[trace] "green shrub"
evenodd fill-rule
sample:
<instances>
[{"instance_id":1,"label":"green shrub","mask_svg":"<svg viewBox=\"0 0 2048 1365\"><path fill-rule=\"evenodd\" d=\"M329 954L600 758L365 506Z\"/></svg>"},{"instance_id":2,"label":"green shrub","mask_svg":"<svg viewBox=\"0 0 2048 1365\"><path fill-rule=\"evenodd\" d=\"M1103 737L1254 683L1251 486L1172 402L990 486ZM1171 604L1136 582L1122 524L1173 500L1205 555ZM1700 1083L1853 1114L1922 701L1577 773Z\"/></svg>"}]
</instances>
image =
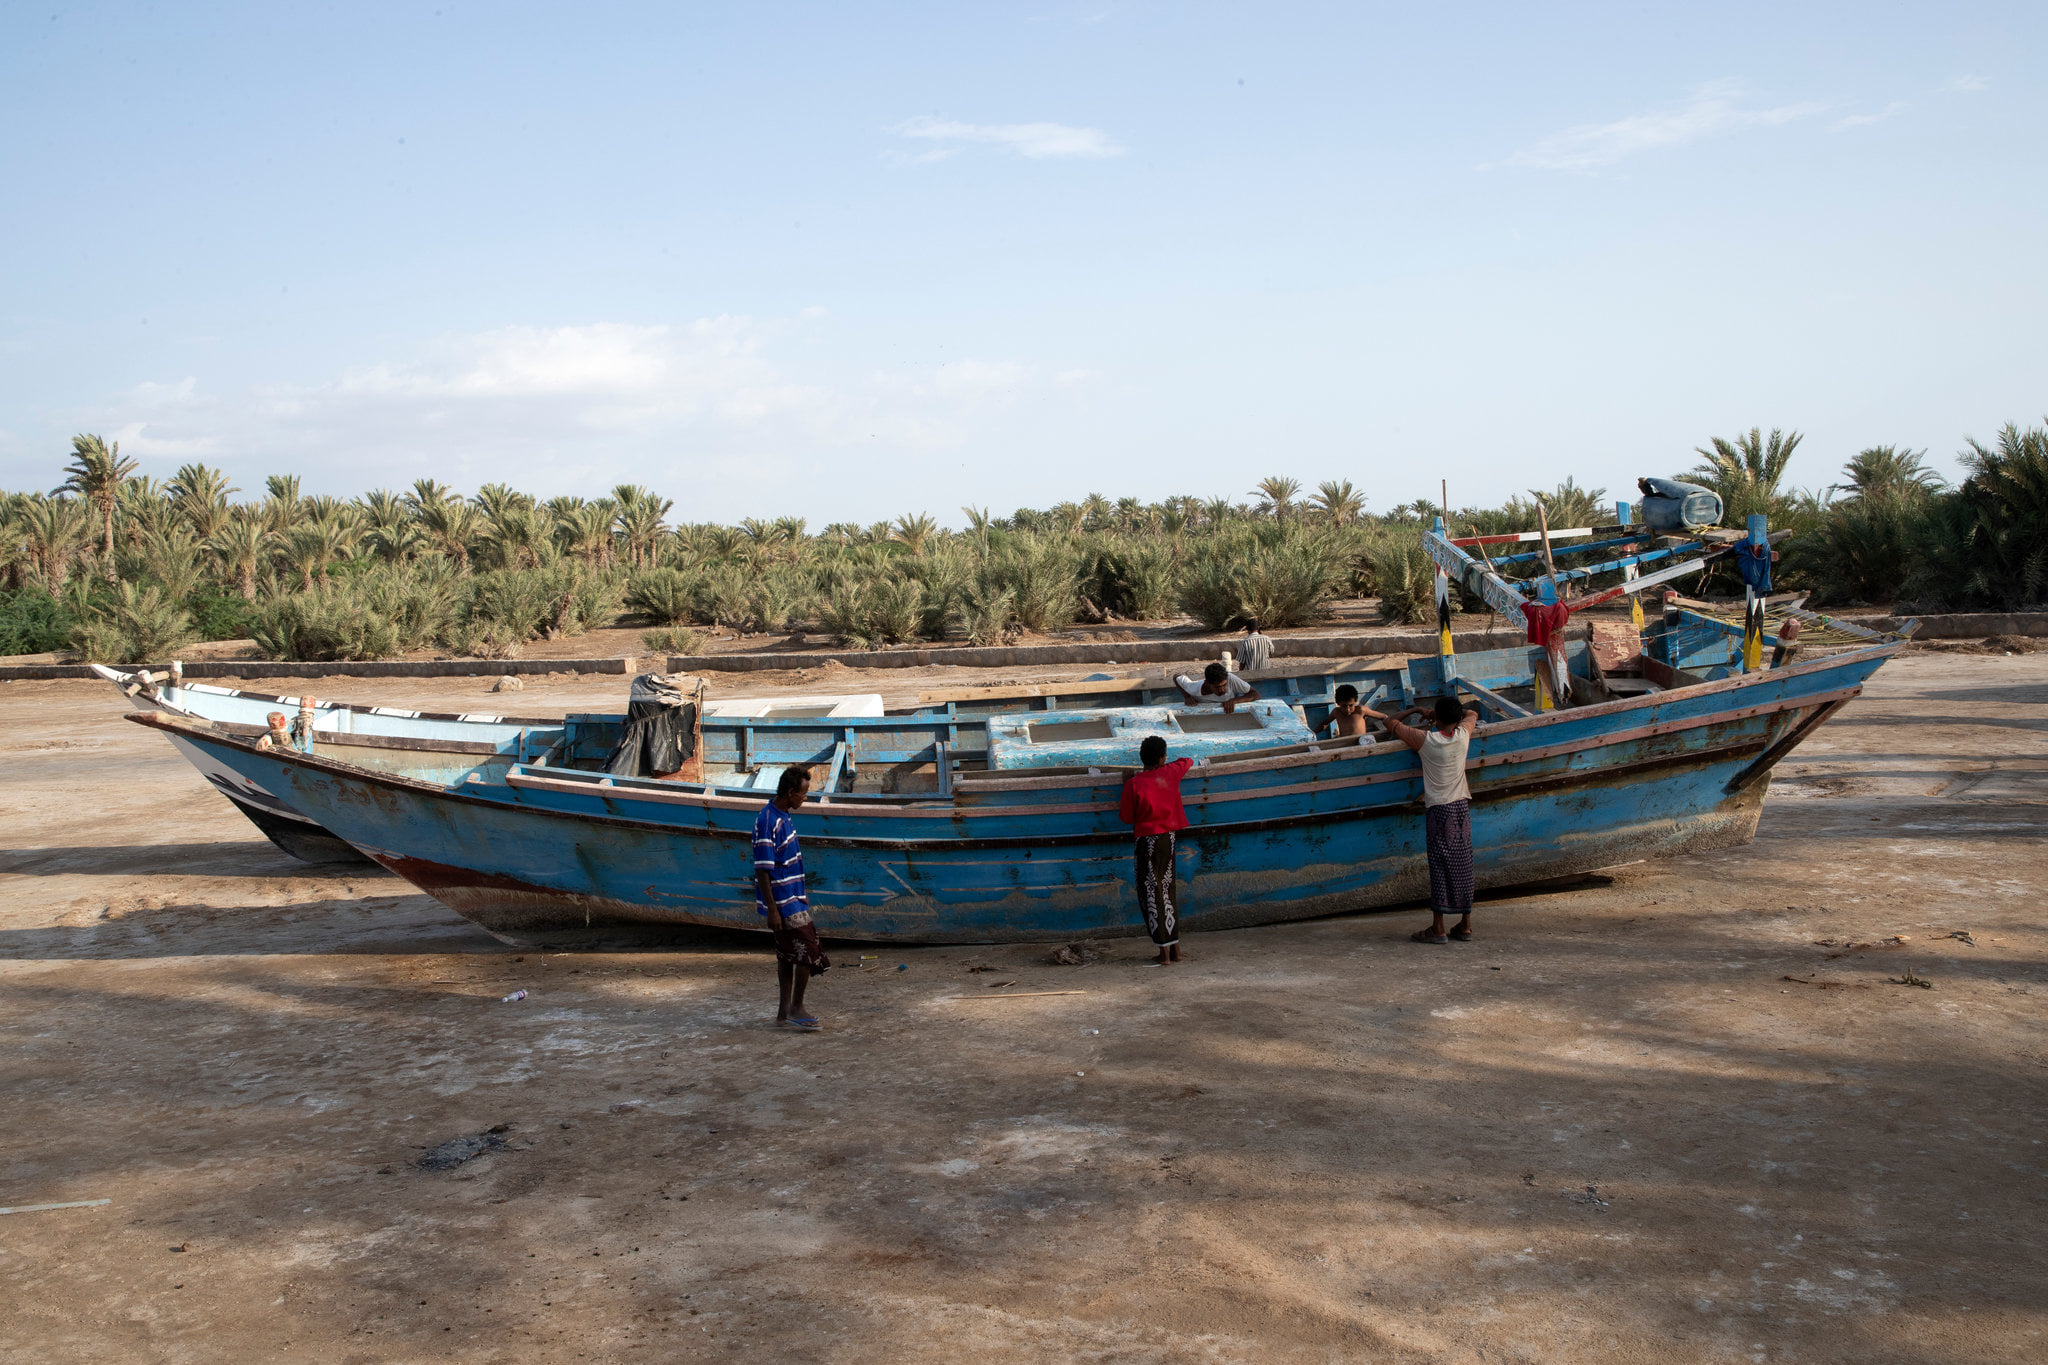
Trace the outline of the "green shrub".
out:
<instances>
[{"instance_id":1,"label":"green shrub","mask_svg":"<svg viewBox=\"0 0 2048 1365\"><path fill-rule=\"evenodd\" d=\"M680 624L694 618L697 606L697 583L695 577L673 568L657 568L634 574L627 585L624 601L629 608L666 625Z\"/></svg>"},{"instance_id":2,"label":"green shrub","mask_svg":"<svg viewBox=\"0 0 2048 1365\"><path fill-rule=\"evenodd\" d=\"M1436 624L1436 611L1434 590L1435 566L1417 542L1395 539L1377 548L1373 553L1373 571L1379 590L1379 612L1386 621L1409 625ZM1454 614L1462 609L1461 594L1452 593L1451 606Z\"/></svg>"},{"instance_id":3,"label":"green shrub","mask_svg":"<svg viewBox=\"0 0 2048 1365\"><path fill-rule=\"evenodd\" d=\"M553 587L545 570L511 569L478 574L471 579L471 597L463 617L471 643L484 639L508 641L515 645L539 636L556 615ZM508 657L494 652L478 657Z\"/></svg>"},{"instance_id":4,"label":"green shrub","mask_svg":"<svg viewBox=\"0 0 2048 1365\"><path fill-rule=\"evenodd\" d=\"M64 605L42 589L30 587L0 595L0 655L17 655L56 651L68 645L77 620Z\"/></svg>"},{"instance_id":5,"label":"green shrub","mask_svg":"<svg viewBox=\"0 0 2048 1365\"><path fill-rule=\"evenodd\" d=\"M1016 622L1015 597L1012 589L1000 586L978 577L964 589L953 602L951 629L973 645L987 646L1009 643L1020 632Z\"/></svg>"},{"instance_id":6,"label":"green shrub","mask_svg":"<svg viewBox=\"0 0 2048 1365\"><path fill-rule=\"evenodd\" d=\"M668 655L690 655L699 652L703 642L703 636L699 631L686 627L672 627L644 631L641 636L643 647L653 653Z\"/></svg>"},{"instance_id":7,"label":"green shrub","mask_svg":"<svg viewBox=\"0 0 2048 1365\"><path fill-rule=\"evenodd\" d=\"M87 658L97 662L131 664L164 661L195 638L190 614L159 585L122 582L113 601L73 628L73 646Z\"/></svg>"},{"instance_id":8,"label":"green shrub","mask_svg":"<svg viewBox=\"0 0 2048 1365\"><path fill-rule=\"evenodd\" d=\"M279 595L260 602L252 614L250 633L264 658L310 661L371 660L389 657L398 651L399 634L391 619L361 598L351 584L337 581L287 595Z\"/></svg>"},{"instance_id":9,"label":"green shrub","mask_svg":"<svg viewBox=\"0 0 2048 1365\"><path fill-rule=\"evenodd\" d=\"M185 605L192 618L195 631L200 639L209 641L241 639L247 636L253 617L253 604L232 591L226 591L216 586L207 586L194 593L186 600Z\"/></svg>"},{"instance_id":10,"label":"green shrub","mask_svg":"<svg viewBox=\"0 0 2048 1365\"><path fill-rule=\"evenodd\" d=\"M1019 539L989 558L985 567L992 586L1009 588L1012 593L1016 623L1025 630L1043 634L1061 630L1073 622L1078 611L1077 566L1071 553L1054 543L1033 537Z\"/></svg>"},{"instance_id":11,"label":"green shrub","mask_svg":"<svg viewBox=\"0 0 2048 1365\"><path fill-rule=\"evenodd\" d=\"M1247 556L1242 577L1242 614L1259 622L1262 628L1309 625L1327 617L1327 603L1335 596L1345 568L1335 544L1319 537L1289 537L1258 546Z\"/></svg>"},{"instance_id":12,"label":"green shrub","mask_svg":"<svg viewBox=\"0 0 2048 1365\"><path fill-rule=\"evenodd\" d=\"M1195 556L1183 573L1178 598L1181 610L1212 632L1226 630L1242 617L1244 598L1241 566L1226 553L1206 551Z\"/></svg>"}]
</instances>

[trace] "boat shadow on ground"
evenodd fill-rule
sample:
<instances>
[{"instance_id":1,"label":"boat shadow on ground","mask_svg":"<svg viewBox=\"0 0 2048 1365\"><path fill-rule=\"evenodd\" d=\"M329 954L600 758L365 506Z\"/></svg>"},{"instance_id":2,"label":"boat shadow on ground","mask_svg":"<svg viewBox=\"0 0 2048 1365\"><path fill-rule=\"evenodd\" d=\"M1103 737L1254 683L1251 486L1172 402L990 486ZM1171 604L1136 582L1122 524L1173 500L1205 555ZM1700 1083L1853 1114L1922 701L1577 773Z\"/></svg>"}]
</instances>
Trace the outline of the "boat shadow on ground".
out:
<instances>
[{"instance_id":1,"label":"boat shadow on ground","mask_svg":"<svg viewBox=\"0 0 2048 1365\"><path fill-rule=\"evenodd\" d=\"M368 882L377 889L364 894L289 902L237 905L189 900L115 908L88 923L0 930L0 961L107 961L181 957L352 956L470 956L482 959L524 953L659 955L678 952L765 957L771 945L763 932L712 926L669 925L602 930L568 941L510 943L494 938L425 895L374 869L348 873L319 870L318 880ZM1479 905L1600 890L1614 884L1611 875L1593 873L1479 892ZM1340 914L1295 923L1316 924L1428 913L1426 900ZM842 958L876 941L825 934L822 941ZM939 945L947 949L1021 947L1050 951L1052 942L993 941L986 944ZM910 953L936 946L889 942L890 951ZM1190 924L1191 937L1247 932L1235 929L1204 930ZM1127 933L1142 940L1143 925L1133 922ZM1256 929L1284 932L1290 925L1256 925Z\"/></svg>"},{"instance_id":2,"label":"boat shadow on ground","mask_svg":"<svg viewBox=\"0 0 2048 1365\"><path fill-rule=\"evenodd\" d=\"M227 842L209 841L178 843L90 844L18 848L0 854L0 875L45 876L133 876L178 875L309 879L326 882L381 875L366 862L339 864L309 864L290 857L264 839Z\"/></svg>"}]
</instances>

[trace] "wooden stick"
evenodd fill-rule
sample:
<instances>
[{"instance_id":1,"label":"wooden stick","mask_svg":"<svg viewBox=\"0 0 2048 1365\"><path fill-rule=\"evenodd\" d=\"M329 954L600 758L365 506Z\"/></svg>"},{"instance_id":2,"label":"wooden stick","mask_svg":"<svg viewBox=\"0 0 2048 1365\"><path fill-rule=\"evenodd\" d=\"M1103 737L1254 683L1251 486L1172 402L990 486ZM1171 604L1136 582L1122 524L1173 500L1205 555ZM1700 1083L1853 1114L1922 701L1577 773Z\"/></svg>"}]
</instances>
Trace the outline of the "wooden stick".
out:
<instances>
[{"instance_id":1,"label":"wooden stick","mask_svg":"<svg viewBox=\"0 0 2048 1365\"><path fill-rule=\"evenodd\" d=\"M940 1001L963 1001L1026 998L1037 996L1051 996L1074 995L1089 993L1085 990L1058 990L1054 991L1015 992L987 995L940 997Z\"/></svg>"}]
</instances>

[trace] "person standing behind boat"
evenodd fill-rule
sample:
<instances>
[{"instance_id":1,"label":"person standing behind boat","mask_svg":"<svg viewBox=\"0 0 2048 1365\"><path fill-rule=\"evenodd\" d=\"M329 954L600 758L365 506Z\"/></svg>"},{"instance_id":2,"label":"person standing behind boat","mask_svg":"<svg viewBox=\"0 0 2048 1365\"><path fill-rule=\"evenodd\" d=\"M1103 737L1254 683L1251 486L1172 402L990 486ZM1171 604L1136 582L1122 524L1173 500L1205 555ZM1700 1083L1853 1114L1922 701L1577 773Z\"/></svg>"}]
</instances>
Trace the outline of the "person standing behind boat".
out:
<instances>
[{"instance_id":1,"label":"person standing behind boat","mask_svg":"<svg viewBox=\"0 0 2048 1365\"><path fill-rule=\"evenodd\" d=\"M1177 905L1175 899L1175 844L1177 832L1188 825L1178 784L1194 764L1189 758L1166 762L1167 745L1163 736L1150 735L1141 742L1140 755L1143 771L1125 774L1120 801L1120 818L1134 829L1134 869L1137 894L1148 934L1160 953L1157 964L1163 967L1179 962Z\"/></svg>"},{"instance_id":2,"label":"person standing behind boat","mask_svg":"<svg viewBox=\"0 0 2048 1365\"><path fill-rule=\"evenodd\" d=\"M1413 941L1442 945L1452 938L1470 941L1474 882L1474 866L1470 819L1470 794L1465 769L1470 739L1478 720L1478 712L1463 707L1455 698L1440 697L1434 705L1435 728L1424 731L1366 707L1363 714L1383 720L1392 733L1417 753L1423 770L1427 852L1433 919L1430 927L1412 934ZM1455 928L1446 933L1445 915L1455 910L1462 916ZM1418 708L1408 714L1419 716L1426 714Z\"/></svg>"},{"instance_id":3,"label":"person standing behind boat","mask_svg":"<svg viewBox=\"0 0 2048 1365\"><path fill-rule=\"evenodd\" d=\"M1271 638L1261 633L1256 619L1246 621L1246 635L1239 653L1239 662L1242 672L1259 672L1266 668L1272 653L1273 643Z\"/></svg>"},{"instance_id":4,"label":"person standing behind boat","mask_svg":"<svg viewBox=\"0 0 2048 1365\"><path fill-rule=\"evenodd\" d=\"M1260 700L1260 694L1256 687L1218 663L1212 663L1206 666L1203 682L1198 687L1188 674L1177 675L1174 681L1186 704L1196 705L1220 701L1226 713L1233 713L1237 703Z\"/></svg>"},{"instance_id":5,"label":"person standing behind boat","mask_svg":"<svg viewBox=\"0 0 2048 1365\"><path fill-rule=\"evenodd\" d=\"M776 1024L816 1032L821 1025L804 1007L805 990L811 976L829 967L809 911L800 844L792 815L807 799L810 781L808 769L796 765L782 770L776 796L758 813L753 832L753 856L757 910L766 919L775 942L780 998Z\"/></svg>"}]
</instances>

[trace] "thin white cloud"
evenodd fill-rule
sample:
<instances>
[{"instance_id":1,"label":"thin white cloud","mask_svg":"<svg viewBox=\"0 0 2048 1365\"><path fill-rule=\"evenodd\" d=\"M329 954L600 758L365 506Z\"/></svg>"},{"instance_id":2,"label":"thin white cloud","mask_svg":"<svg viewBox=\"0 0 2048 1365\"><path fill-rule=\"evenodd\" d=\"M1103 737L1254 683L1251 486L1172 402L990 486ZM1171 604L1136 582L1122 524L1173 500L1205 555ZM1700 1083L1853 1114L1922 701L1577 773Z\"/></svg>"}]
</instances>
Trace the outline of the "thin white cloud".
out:
<instances>
[{"instance_id":1,"label":"thin white cloud","mask_svg":"<svg viewBox=\"0 0 2048 1365\"><path fill-rule=\"evenodd\" d=\"M893 129L903 137L934 145L915 159L934 160L950 156L969 145L992 145L1031 159L1101 159L1121 155L1125 150L1099 129L1046 122L1011 124L972 124L949 119L916 117Z\"/></svg>"},{"instance_id":2,"label":"thin white cloud","mask_svg":"<svg viewBox=\"0 0 2048 1365\"><path fill-rule=\"evenodd\" d=\"M1968 92L1978 92L1989 88L1990 83L1988 79L1980 75L1972 74L1966 74L1951 81L1950 88L1957 91Z\"/></svg>"},{"instance_id":3,"label":"thin white cloud","mask_svg":"<svg viewBox=\"0 0 2048 1365\"><path fill-rule=\"evenodd\" d=\"M833 489L835 497L857 502L874 481L873 459L884 456L898 472L992 439L1004 412L1026 395L1062 392L1056 374L1019 361L966 356L947 362L850 374L817 365L818 309L779 318L719 317L672 325L517 326L443 337L406 358L348 368L330 379L226 393L189 379L139 385L94 410L76 413L77 429L107 431L159 477L193 457L220 463L244 488L279 469L301 472L315 491L352 492L432 476L465 488L500 479L545 496L562 491L591 495L625 480L684 494L692 517L742 515L799 490Z\"/></svg>"},{"instance_id":4,"label":"thin white cloud","mask_svg":"<svg viewBox=\"0 0 2048 1365\"><path fill-rule=\"evenodd\" d=\"M1905 102L1893 101L1882 110L1874 113L1853 115L1846 116L1836 121L1832 128L1837 131L1874 124L1887 120L1907 110L1910 106Z\"/></svg>"},{"instance_id":5,"label":"thin white cloud","mask_svg":"<svg viewBox=\"0 0 2048 1365\"><path fill-rule=\"evenodd\" d=\"M119 444L123 455L149 458L182 459L215 454L218 443L210 436L179 438L154 437L148 434L149 423L134 420L112 431L110 439Z\"/></svg>"},{"instance_id":6,"label":"thin white cloud","mask_svg":"<svg viewBox=\"0 0 2048 1365\"><path fill-rule=\"evenodd\" d=\"M1676 147L1740 130L1780 125L1820 112L1824 106L1812 102L1759 108L1744 104L1742 84L1731 79L1704 84L1684 106L1635 115L1608 123L1580 125L1548 136L1509 158L1507 164L1538 169L1592 173L1642 153Z\"/></svg>"}]
</instances>

